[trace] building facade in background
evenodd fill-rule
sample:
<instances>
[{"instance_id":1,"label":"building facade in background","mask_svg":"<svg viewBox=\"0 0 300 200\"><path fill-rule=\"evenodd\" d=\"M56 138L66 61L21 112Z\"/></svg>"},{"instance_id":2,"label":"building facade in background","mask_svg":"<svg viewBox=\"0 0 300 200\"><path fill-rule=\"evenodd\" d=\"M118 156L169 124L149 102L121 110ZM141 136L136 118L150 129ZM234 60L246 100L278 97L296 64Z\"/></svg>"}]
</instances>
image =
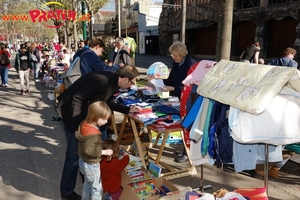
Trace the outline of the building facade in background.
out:
<instances>
[{"instance_id":1,"label":"building facade in background","mask_svg":"<svg viewBox=\"0 0 300 200\"><path fill-rule=\"evenodd\" d=\"M149 0L137 1L130 0L120 1L116 0L116 13L115 17L106 21L105 26L105 35L113 34L116 37L120 35L122 38L129 37L134 38L137 45L137 52L141 54L159 54L159 45L158 34L159 36L158 28L159 18L162 8L162 3L157 2L153 2ZM121 6L119 11L118 7L118 2ZM120 15L120 25L119 22L119 13ZM121 29L119 32L119 27Z\"/></svg>"},{"instance_id":2,"label":"building facade in background","mask_svg":"<svg viewBox=\"0 0 300 200\"><path fill-rule=\"evenodd\" d=\"M296 56L295 60L299 62L300 47L300 0L237 0L234 4L231 54L232 60L237 60L246 47L250 45L255 41L261 42L262 46L261 53L261 57L265 59L271 59L279 56L285 47L293 47L299 52ZM196 57L208 59L214 59L216 52L217 35L219 18L218 9L218 0L211 1L209 0L187 0L186 15L186 35L185 42L188 48L190 54ZM180 40L181 28L181 6L179 0L165 0L162 9L159 21L159 43L161 55L169 55L168 48L175 40Z\"/></svg>"}]
</instances>

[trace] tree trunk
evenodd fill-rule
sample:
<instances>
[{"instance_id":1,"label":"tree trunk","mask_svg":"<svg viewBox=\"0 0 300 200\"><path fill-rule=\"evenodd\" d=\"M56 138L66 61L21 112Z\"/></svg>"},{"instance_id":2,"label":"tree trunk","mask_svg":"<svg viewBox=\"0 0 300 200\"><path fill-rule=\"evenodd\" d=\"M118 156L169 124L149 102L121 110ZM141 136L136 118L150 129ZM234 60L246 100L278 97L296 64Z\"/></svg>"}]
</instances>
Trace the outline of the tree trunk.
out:
<instances>
[{"instance_id":1,"label":"tree trunk","mask_svg":"<svg viewBox=\"0 0 300 200\"><path fill-rule=\"evenodd\" d=\"M77 26L76 21L73 21L73 41L75 50L76 52L78 48L77 41Z\"/></svg>"},{"instance_id":2,"label":"tree trunk","mask_svg":"<svg viewBox=\"0 0 300 200\"><path fill-rule=\"evenodd\" d=\"M71 43L72 37L71 37L73 33L72 31L73 27L73 23L70 21L66 21L65 24L65 44L67 44L67 48L71 49Z\"/></svg>"},{"instance_id":3,"label":"tree trunk","mask_svg":"<svg viewBox=\"0 0 300 200\"><path fill-rule=\"evenodd\" d=\"M222 32L223 28L222 27L223 23L222 22L223 18L222 14L223 14L222 8L223 0L217 0L219 1L218 8L218 14L219 18L218 20L218 24L217 28L218 28L217 32L217 36L216 51L216 61L220 61L221 47Z\"/></svg>"},{"instance_id":4,"label":"tree trunk","mask_svg":"<svg viewBox=\"0 0 300 200\"><path fill-rule=\"evenodd\" d=\"M232 25L233 21L233 8L234 0L220 0L220 4L219 11L220 15L218 27L217 45L216 56L216 60L218 61L222 59L229 60L230 60L231 48Z\"/></svg>"}]
</instances>

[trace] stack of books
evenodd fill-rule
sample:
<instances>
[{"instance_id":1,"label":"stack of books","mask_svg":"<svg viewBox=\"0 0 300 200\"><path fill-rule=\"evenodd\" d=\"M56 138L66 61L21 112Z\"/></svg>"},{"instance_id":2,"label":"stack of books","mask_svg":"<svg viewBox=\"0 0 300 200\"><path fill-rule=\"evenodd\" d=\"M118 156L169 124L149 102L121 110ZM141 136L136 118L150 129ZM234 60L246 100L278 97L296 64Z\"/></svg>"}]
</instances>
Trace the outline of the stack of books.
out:
<instances>
[{"instance_id":1,"label":"stack of books","mask_svg":"<svg viewBox=\"0 0 300 200\"><path fill-rule=\"evenodd\" d=\"M142 160L141 158L130 155L129 154L129 158L130 160L127 166L126 167L126 171L130 172L131 171L140 170L143 165L144 164L140 161Z\"/></svg>"}]
</instances>

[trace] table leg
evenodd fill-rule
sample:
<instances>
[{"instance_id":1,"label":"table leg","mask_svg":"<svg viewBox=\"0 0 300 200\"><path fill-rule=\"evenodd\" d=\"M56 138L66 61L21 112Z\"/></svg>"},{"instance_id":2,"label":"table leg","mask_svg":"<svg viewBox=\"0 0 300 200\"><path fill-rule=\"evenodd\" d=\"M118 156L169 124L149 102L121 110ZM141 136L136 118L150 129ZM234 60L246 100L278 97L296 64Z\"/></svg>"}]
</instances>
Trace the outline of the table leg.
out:
<instances>
[{"instance_id":1,"label":"table leg","mask_svg":"<svg viewBox=\"0 0 300 200\"><path fill-rule=\"evenodd\" d=\"M190 167L192 167L192 163L190 159L190 153L189 149L186 145L184 138L184 132L182 131L180 131L182 139L186 154L187 154L188 159Z\"/></svg>"},{"instance_id":2,"label":"table leg","mask_svg":"<svg viewBox=\"0 0 300 200\"><path fill-rule=\"evenodd\" d=\"M126 124L128 120L128 116L124 115L124 117L121 125L120 130L118 137L118 138L117 142L120 146L121 140L122 139Z\"/></svg>"},{"instance_id":3,"label":"table leg","mask_svg":"<svg viewBox=\"0 0 300 200\"><path fill-rule=\"evenodd\" d=\"M159 140L161 134L157 134L154 145L152 146L155 147L156 147Z\"/></svg>"},{"instance_id":4,"label":"table leg","mask_svg":"<svg viewBox=\"0 0 300 200\"><path fill-rule=\"evenodd\" d=\"M152 138L152 131L147 125L147 129L149 140L149 147L153 147Z\"/></svg>"},{"instance_id":5,"label":"table leg","mask_svg":"<svg viewBox=\"0 0 300 200\"><path fill-rule=\"evenodd\" d=\"M115 136L118 137L118 133L116 123L116 121L113 112L110 119L111 119L111 125L113 129Z\"/></svg>"},{"instance_id":6,"label":"table leg","mask_svg":"<svg viewBox=\"0 0 300 200\"><path fill-rule=\"evenodd\" d=\"M138 133L137 128L134 120L130 119L130 121L131 125L135 140L136 144L136 145L138 149L139 157L143 160L141 160L144 166L146 167L145 162L145 161L141 145L140 137L139 136L139 131Z\"/></svg>"},{"instance_id":7,"label":"table leg","mask_svg":"<svg viewBox=\"0 0 300 200\"><path fill-rule=\"evenodd\" d=\"M159 151L156 158L155 163L155 164L159 164L162 154L164 150L167 139L168 139L169 131L165 131L162 142L160 146ZM159 136L161 134L158 134L158 138Z\"/></svg>"}]
</instances>

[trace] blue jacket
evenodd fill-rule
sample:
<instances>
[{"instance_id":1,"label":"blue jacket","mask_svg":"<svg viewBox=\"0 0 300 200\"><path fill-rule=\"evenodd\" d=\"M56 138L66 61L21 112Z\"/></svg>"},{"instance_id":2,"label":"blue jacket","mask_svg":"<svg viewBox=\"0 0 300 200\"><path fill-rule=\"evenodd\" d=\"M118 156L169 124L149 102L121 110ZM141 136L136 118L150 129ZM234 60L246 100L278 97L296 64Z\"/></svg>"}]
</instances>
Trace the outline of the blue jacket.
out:
<instances>
[{"instance_id":1,"label":"blue jacket","mask_svg":"<svg viewBox=\"0 0 300 200\"><path fill-rule=\"evenodd\" d=\"M80 64L82 76L83 75L87 74L93 71L114 71L118 69L120 67L118 66L109 66L104 63L96 53L88 48L83 48L77 52L75 56L74 54L74 60L77 56L81 56L80 59ZM87 53L84 53L85 52Z\"/></svg>"},{"instance_id":2,"label":"blue jacket","mask_svg":"<svg viewBox=\"0 0 300 200\"><path fill-rule=\"evenodd\" d=\"M298 63L294 60L286 56L285 57L277 58L273 60L269 63L269 65L284 66L297 68L298 67Z\"/></svg>"},{"instance_id":3,"label":"blue jacket","mask_svg":"<svg viewBox=\"0 0 300 200\"><path fill-rule=\"evenodd\" d=\"M211 124L212 126L215 122L216 124L216 131L215 140L217 140L217 147L213 150L215 150L216 156L215 154L216 163L232 163L232 159L233 153L232 151L233 147L233 140L228 130L229 126L228 125L227 113L229 109L229 106L216 101L213 107L211 118Z\"/></svg>"}]
</instances>

